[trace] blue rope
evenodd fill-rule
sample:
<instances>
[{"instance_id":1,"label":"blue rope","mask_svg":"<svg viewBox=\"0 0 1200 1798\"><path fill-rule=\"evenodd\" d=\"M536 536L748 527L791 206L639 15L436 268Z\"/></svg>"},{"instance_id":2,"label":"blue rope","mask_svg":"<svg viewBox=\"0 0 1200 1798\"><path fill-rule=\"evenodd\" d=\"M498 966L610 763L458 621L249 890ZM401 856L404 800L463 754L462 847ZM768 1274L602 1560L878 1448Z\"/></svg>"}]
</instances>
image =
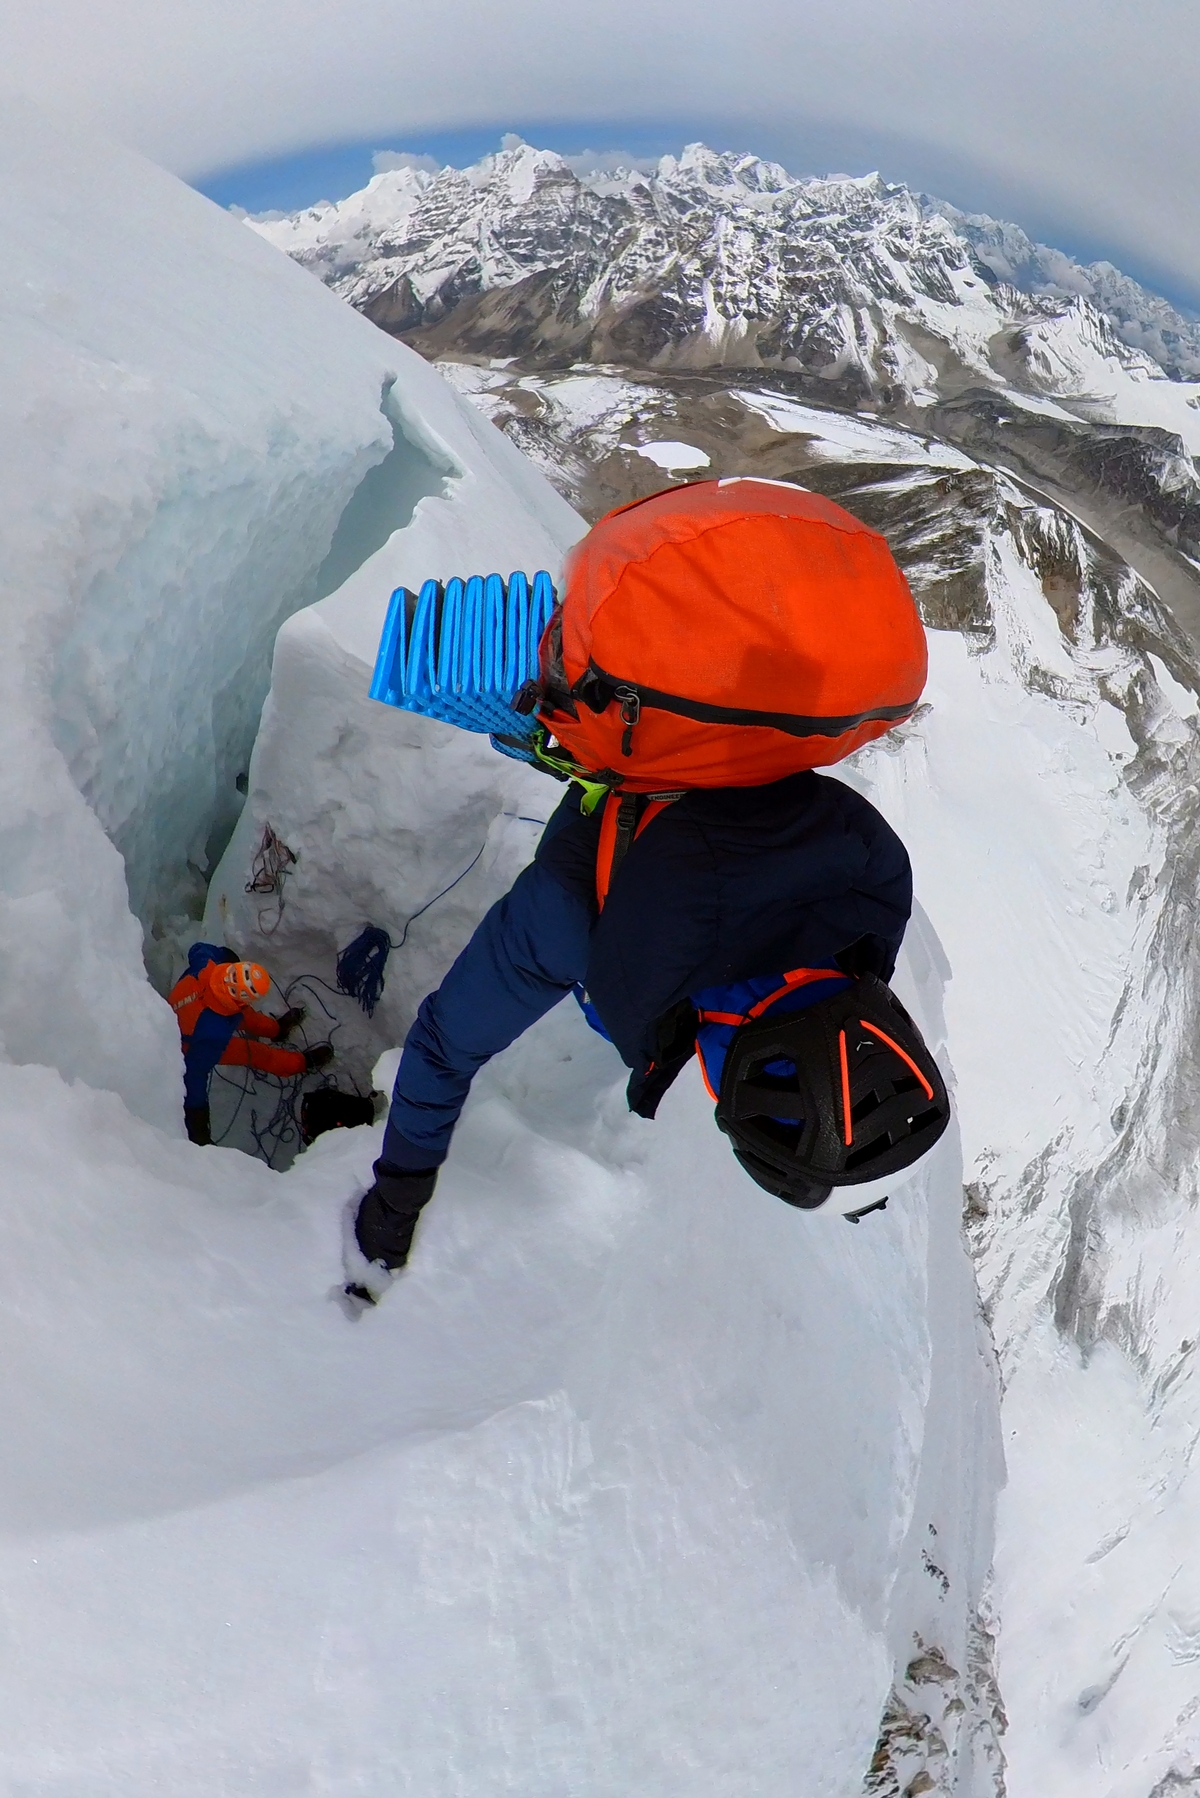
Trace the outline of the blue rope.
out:
<instances>
[{"instance_id":1,"label":"blue rope","mask_svg":"<svg viewBox=\"0 0 1200 1798\"><path fill-rule=\"evenodd\" d=\"M400 940L394 944L386 930L368 924L357 938L339 953L336 965L336 978L339 991L357 998L366 1015L372 1016L383 991L387 958L393 948L402 948L406 943L411 925L462 881L478 863L486 847L486 839L472 861L444 888L407 919Z\"/></svg>"},{"instance_id":2,"label":"blue rope","mask_svg":"<svg viewBox=\"0 0 1200 1798\"><path fill-rule=\"evenodd\" d=\"M383 992L387 959L392 947L391 938L385 930L368 924L356 939L339 953L336 965L336 977L339 990L356 999L368 1017L372 1016Z\"/></svg>"},{"instance_id":3,"label":"blue rope","mask_svg":"<svg viewBox=\"0 0 1200 1798\"><path fill-rule=\"evenodd\" d=\"M403 947L407 939L411 924L415 922L451 891L470 873L480 860L487 845L487 838L468 866L443 889L406 920L401 938L395 948Z\"/></svg>"},{"instance_id":4,"label":"blue rope","mask_svg":"<svg viewBox=\"0 0 1200 1798\"><path fill-rule=\"evenodd\" d=\"M338 956L336 966L337 990L356 999L370 1017L383 993L386 962L392 949L404 946L411 926L467 877L483 856L486 839L465 869L406 920L399 943L393 943L387 931L369 924ZM237 1088L239 1099L232 1118L217 1142L226 1141L247 1098L254 1100L264 1088L278 1093L274 1111L263 1125L252 1103L248 1127L260 1158L273 1167L275 1156L300 1134L295 1111L303 1090L304 1074L286 1080L247 1068L241 1069L241 1085L216 1068L213 1077ZM331 1041L341 1025L317 988L332 994L335 990L316 974L301 974L290 983L283 994L289 1008L298 994L317 1003L331 1023L327 1035ZM321 1084L336 1084L328 1075Z\"/></svg>"}]
</instances>

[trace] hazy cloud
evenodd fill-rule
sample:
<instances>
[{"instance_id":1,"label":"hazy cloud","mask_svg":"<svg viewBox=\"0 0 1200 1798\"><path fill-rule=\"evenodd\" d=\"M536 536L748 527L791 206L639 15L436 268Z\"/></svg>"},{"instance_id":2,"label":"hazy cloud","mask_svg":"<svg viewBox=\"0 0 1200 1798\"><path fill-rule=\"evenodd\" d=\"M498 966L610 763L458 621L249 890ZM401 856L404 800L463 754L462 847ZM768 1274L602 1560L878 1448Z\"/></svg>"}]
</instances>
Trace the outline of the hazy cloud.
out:
<instances>
[{"instance_id":1,"label":"hazy cloud","mask_svg":"<svg viewBox=\"0 0 1200 1798\"><path fill-rule=\"evenodd\" d=\"M409 152L375 151L372 156L372 166L376 174L407 168L419 169L429 173L437 173L442 164L432 156Z\"/></svg>"},{"instance_id":2,"label":"hazy cloud","mask_svg":"<svg viewBox=\"0 0 1200 1798\"><path fill-rule=\"evenodd\" d=\"M601 151L585 149L579 152L563 154L562 161L578 176L613 174L632 169L648 173L656 168L659 160L657 156L640 156L624 150L616 149ZM510 131L502 134L499 141L500 150L505 151L519 148L527 141L517 133Z\"/></svg>"},{"instance_id":3,"label":"hazy cloud","mask_svg":"<svg viewBox=\"0 0 1200 1798\"><path fill-rule=\"evenodd\" d=\"M1104 247L1113 258L1157 267L1200 296L1200 224L1193 177L1200 132L1200 33L1193 0L891 0L718 0L611 0L602 8L575 0L437 0L86 0L39 0L38 6L6 6L0 18L0 64L6 81L77 116L91 116L181 174L191 174L323 142L409 140L450 128L520 124L532 137L537 119L578 125L579 141L620 140L620 122L677 121L679 138L723 136L717 147L761 148L796 168L880 166L890 176L918 181L958 204L1004 211L1051 241Z\"/></svg>"},{"instance_id":4,"label":"hazy cloud","mask_svg":"<svg viewBox=\"0 0 1200 1798\"><path fill-rule=\"evenodd\" d=\"M563 159L576 175L581 176L604 174L613 174L632 169L647 173L653 172L659 162L657 157L638 156L625 150L597 151L586 149L577 154L567 155Z\"/></svg>"}]
</instances>

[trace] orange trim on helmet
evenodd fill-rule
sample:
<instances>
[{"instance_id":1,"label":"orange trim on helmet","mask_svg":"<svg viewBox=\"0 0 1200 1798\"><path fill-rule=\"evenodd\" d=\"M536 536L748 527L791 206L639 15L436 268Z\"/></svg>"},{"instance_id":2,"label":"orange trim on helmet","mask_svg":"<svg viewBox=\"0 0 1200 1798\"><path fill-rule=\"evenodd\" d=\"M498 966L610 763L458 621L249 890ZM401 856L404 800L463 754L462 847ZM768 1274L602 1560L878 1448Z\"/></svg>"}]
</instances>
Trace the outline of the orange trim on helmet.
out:
<instances>
[{"instance_id":1,"label":"orange trim on helmet","mask_svg":"<svg viewBox=\"0 0 1200 1798\"><path fill-rule=\"evenodd\" d=\"M842 1095L844 1118L844 1141L847 1146L852 1145L853 1133L851 1110L851 1096L845 1030L839 1030L839 1047Z\"/></svg>"},{"instance_id":2,"label":"orange trim on helmet","mask_svg":"<svg viewBox=\"0 0 1200 1798\"><path fill-rule=\"evenodd\" d=\"M270 977L261 964L245 961L221 964L219 977L230 1000L241 1009L250 1005L256 1000L264 998L270 990Z\"/></svg>"},{"instance_id":3,"label":"orange trim on helmet","mask_svg":"<svg viewBox=\"0 0 1200 1798\"><path fill-rule=\"evenodd\" d=\"M883 1031L864 1019L860 1019L860 1024L890 1048L909 1068L917 1078L927 1098L932 1101L934 1097L934 1090L917 1065L905 1051Z\"/></svg>"}]
</instances>

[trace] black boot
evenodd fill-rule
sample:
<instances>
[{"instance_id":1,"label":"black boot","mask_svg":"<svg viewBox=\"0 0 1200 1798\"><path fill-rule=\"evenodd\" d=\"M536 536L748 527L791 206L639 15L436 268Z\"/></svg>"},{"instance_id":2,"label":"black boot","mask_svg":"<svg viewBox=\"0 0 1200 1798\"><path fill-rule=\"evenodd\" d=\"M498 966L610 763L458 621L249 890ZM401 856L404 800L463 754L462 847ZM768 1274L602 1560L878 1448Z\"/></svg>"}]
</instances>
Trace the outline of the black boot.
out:
<instances>
[{"instance_id":1,"label":"black boot","mask_svg":"<svg viewBox=\"0 0 1200 1798\"><path fill-rule=\"evenodd\" d=\"M212 1143L210 1109L208 1105L198 1107L185 1107L184 1113L185 1127L189 1141L200 1146L208 1146Z\"/></svg>"},{"instance_id":2,"label":"black boot","mask_svg":"<svg viewBox=\"0 0 1200 1798\"><path fill-rule=\"evenodd\" d=\"M375 1164L376 1180L360 1202L355 1224L355 1236L364 1257L394 1272L406 1265L419 1212L433 1194L438 1169L407 1173L384 1172L380 1163Z\"/></svg>"},{"instance_id":3,"label":"black boot","mask_svg":"<svg viewBox=\"0 0 1200 1798\"><path fill-rule=\"evenodd\" d=\"M315 1071L327 1065L334 1057L335 1052L333 1047L330 1043L326 1042L304 1050L305 1072Z\"/></svg>"},{"instance_id":4,"label":"black boot","mask_svg":"<svg viewBox=\"0 0 1200 1798\"><path fill-rule=\"evenodd\" d=\"M305 1019L306 1012L304 1007L291 1007L276 1020L278 1025L277 1042L284 1042L289 1034Z\"/></svg>"}]
</instances>

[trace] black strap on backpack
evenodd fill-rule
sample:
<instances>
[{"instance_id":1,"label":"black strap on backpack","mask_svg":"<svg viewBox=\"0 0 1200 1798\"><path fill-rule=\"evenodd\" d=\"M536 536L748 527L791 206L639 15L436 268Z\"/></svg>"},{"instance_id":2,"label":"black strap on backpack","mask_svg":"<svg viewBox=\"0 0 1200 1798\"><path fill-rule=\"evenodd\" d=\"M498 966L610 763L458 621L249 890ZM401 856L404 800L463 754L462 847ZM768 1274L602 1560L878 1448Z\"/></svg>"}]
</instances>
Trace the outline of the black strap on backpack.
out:
<instances>
[{"instance_id":1,"label":"black strap on backpack","mask_svg":"<svg viewBox=\"0 0 1200 1798\"><path fill-rule=\"evenodd\" d=\"M613 880L634 842L657 816L670 805L684 796L682 791L647 794L612 792L604 799L596 866L596 892L598 909L602 910Z\"/></svg>"}]
</instances>

